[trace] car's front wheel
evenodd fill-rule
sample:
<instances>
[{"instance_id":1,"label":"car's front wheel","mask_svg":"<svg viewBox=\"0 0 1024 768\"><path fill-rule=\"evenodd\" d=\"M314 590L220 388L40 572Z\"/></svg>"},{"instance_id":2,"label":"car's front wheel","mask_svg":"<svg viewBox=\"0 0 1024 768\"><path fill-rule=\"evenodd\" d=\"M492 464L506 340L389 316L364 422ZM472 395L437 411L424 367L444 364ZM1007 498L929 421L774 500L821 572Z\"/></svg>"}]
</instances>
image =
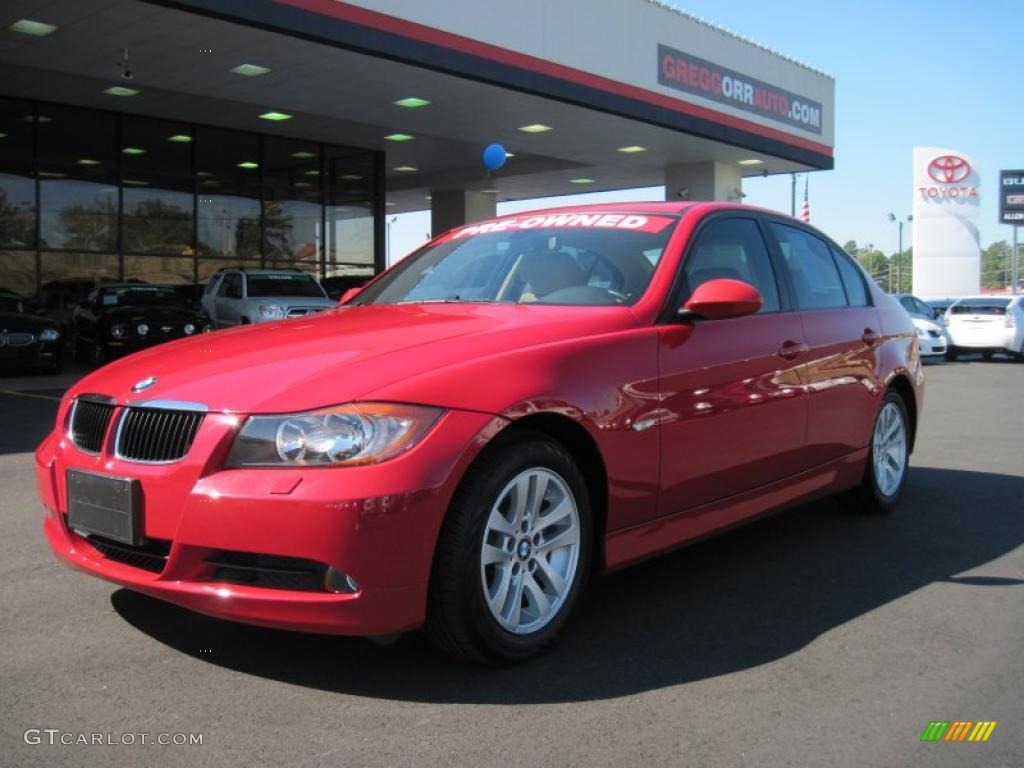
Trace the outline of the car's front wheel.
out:
<instances>
[{"instance_id":1,"label":"car's front wheel","mask_svg":"<svg viewBox=\"0 0 1024 768\"><path fill-rule=\"evenodd\" d=\"M485 662L515 661L526 658L550 644L567 621L589 572L592 543L592 517L586 485L576 464L562 445L540 434L526 433L504 440L471 468L451 504L438 545L432 574L426 633L435 644L454 656Z\"/></svg>"}]
</instances>

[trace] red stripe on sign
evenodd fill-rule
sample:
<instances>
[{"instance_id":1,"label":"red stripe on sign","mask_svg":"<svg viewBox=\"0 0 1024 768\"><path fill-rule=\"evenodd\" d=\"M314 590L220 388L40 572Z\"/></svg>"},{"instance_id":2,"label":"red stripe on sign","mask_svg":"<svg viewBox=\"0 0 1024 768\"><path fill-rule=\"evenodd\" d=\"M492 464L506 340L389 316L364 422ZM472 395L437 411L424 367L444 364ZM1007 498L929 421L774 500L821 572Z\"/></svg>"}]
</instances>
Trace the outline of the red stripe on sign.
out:
<instances>
[{"instance_id":1,"label":"red stripe on sign","mask_svg":"<svg viewBox=\"0 0 1024 768\"><path fill-rule=\"evenodd\" d=\"M345 21L357 25L385 31L393 34L585 86L613 94L641 101L684 114L700 118L831 157L831 147L704 107L680 101L668 96L607 78L420 24L334 0L274 0L274 2Z\"/></svg>"},{"instance_id":2,"label":"red stripe on sign","mask_svg":"<svg viewBox=\"0 0 1024 768\"><path fill-rule=\"evenodd\" d=\"M1012 205L1017 205L1024 204L1024 195L1011 195L1006 197L1006 203Z\"/></svg>"}]
</instances>

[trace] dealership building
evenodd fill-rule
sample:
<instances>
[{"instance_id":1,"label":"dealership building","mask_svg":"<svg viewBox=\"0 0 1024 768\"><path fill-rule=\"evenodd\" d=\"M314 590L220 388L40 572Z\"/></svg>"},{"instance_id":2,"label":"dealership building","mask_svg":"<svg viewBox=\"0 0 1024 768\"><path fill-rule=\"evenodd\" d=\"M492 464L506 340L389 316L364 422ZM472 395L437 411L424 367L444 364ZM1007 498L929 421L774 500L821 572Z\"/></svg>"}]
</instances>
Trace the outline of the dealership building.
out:
<instances>
[{"instance_id":1,"label":"dealership building","mask_svg":"<svg viewBox=\"0 0 1024 768\"><path fill-rule=\"evenodd\" d=\"M0 9L0 286L26 295L68 279L135 279L161 283L200 284L225 265L297 268L319 275L370 274L384 267L385 219L395 213L430 209L433 232L494 215L497 201L661 185L670 199L740 200L743 177L832 168L835 82L823 73L662 3L645 0L528 0L512 4L490 0L244 0L7 0ZM491 172L482 164L482 149L498 142L510 153L505 165Z\"/></svg>"}]
</instances>

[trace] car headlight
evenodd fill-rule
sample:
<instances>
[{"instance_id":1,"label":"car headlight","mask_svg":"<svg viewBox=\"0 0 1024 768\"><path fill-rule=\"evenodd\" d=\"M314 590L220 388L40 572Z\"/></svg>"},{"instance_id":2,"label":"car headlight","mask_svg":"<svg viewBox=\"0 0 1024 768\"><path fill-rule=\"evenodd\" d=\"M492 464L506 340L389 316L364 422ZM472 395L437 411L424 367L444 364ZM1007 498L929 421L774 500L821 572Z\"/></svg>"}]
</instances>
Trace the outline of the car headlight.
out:
<instances>
[{"instance_id":1,"label":"car headlight","mask_svg":"<svg viewBox=\"0 0 1024 768\"><path fill-rule=\"evenodd\" d=\"M285 315L283 308L276 305L259 305L258 310L261 317L268 320L282 319Z\"/></svg>"},{"instance_id":2,"label":"car headlight","mask_svg":"<svg viewBox=\"0 0 1024 768\"><path fill-rule=\"evenodd\" d=\"M50 342L58 340L60 335L58 330L53 328L45 328L39 335L39 341Z\"/></svg>"},{"instance_id":3,"label":"car headlight","mask_svg":"<svg viewBox=\"0 0 1024 768\"><path fill-rule=\"evenodd\" d=\"M186 335L191 335L196 332L196 327L193 323L188 323L184 325L183 330Z\"/></svg>"},{"instance_id":4,"label":"car headlight","mask_svg":"<svg viewBox=\"0 0 1024 768\"><path fill-rule=\"evenodd\" d=\"M420 406L380 403L355 403L305 413L249 417L235 439L226 461L228 467L257 466L347 466L380 462L392 458L414 446L426 434L442 413L442 409Z\"/></svg>"},{"instance_id":5,"label":"car headlight","mask_svg":"<svg viewBox=\"0 0 1024 768\"><path fill-rule=\"evenodd\" d=\"M148 325L144 323L140 323L137 327L137 332L140 336L144 336L148 334L149 330Z\"/></svg>"}]
</instances>

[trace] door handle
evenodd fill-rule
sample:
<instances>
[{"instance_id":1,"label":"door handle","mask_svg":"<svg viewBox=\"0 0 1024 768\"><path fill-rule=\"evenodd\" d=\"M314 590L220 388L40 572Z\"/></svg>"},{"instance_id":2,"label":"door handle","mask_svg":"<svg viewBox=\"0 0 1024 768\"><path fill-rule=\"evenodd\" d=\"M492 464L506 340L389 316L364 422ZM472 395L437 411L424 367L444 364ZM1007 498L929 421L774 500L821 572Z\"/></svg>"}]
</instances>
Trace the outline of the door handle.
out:
<instances>
[{"instance_id":1,"label":"door handle","mask_svg":"<svg viewBox=\"0 0 1024 768\"><path fill-rule=\"evenodd\" d=\"M862 336L863 341L867 346L872 346L880 342L882 337L872 329L866 328Z\"/></svg>"},{"instance_id":2,"label":"door handle","mask_svg":"<svg viewBox=\"0 0 1024 768\"><path fill-rule=\"evenodd\" d=\"M790 340L786 340L781 345L776 354L780 357L787 360L793 360L810 350L807 344Z\"/></svg>"}]
</instances>

